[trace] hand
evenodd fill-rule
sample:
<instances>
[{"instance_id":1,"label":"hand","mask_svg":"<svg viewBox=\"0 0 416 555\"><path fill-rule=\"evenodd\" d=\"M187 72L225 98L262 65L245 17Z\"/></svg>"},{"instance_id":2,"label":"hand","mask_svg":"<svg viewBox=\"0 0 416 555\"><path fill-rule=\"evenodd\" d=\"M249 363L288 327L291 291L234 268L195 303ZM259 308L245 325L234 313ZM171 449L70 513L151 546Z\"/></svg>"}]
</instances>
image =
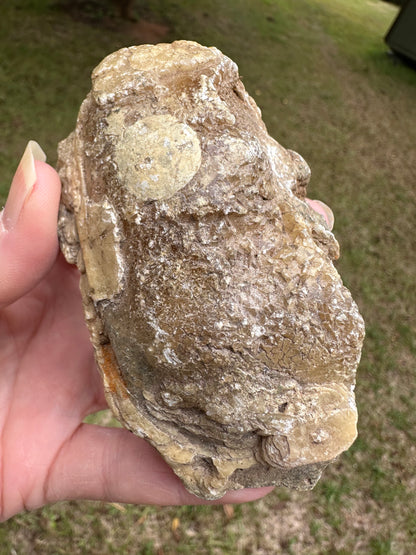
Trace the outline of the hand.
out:
<instances>
[{"instance_id":1,"label":"hand","mask_svg":"<svg viewBox=\"0 0 416 555\"><path fill-rule=\"evenodd\" d=\"M325 204L319 200L313 200L306 198L307 203L314 211L323 216L329 229L332 230L334 225L334 215L330 207Z\"/></svg>"},{"instance_id":2,"label":"hand","mask_svg":"<svg viewBox=\"0 0 416 555\"><path fill-rule=\"evenodd\" d=\"M0 218L0 517L4 520L25 509L33 509L52 502L71 499L89 499L160 505L197 504L204 502L186 491L182 484L152 446L124 429L103 427L83 423L85 416L107 407L99 374L95 365L92 348L84 320L78 284L79 276L77 269L67 264L58 251L56 226L60 192L60 182L57 173L44 162L45 157L39 146L31 140L15 174L7 203ZM272 487L229 492L219 503L245 502L264 496Z\"/></svg>"}]
</instances>

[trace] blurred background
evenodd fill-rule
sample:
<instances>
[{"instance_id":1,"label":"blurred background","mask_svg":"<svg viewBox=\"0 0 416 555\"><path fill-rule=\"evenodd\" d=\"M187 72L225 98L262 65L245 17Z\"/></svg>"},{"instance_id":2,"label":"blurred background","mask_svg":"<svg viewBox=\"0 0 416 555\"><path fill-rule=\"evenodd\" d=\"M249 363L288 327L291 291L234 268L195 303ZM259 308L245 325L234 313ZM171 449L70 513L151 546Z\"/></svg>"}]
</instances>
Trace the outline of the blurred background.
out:
<instances>
[{"instance_id":1,"label":"blurred background","mask_svg":"<svg viewBox=\"0 0 416 555\"><path fill-rule=\"evenodd\" d=\"M270 134L286 147L298 151L313 169L308 196L324 200L335 211L335 234L342 248L337 266L366 320L367 337L358 373L356 393L359 412L359 436L353 447L328 469L314 490L306 493L277 489L264 500L242 506L162 508L91 502L65 502L17 516L0 526L0 554L137 554L144 555L195 554L404 554L416 552L416 479L414 471L416 454L416 256L416 70L389 54L383 39L398 14L399 6L379 0L138 0L127 2L112 0L1 0L0 29L0 205L4 204L12 175L29 138L37 140L46 151L50 163L56 163L56 145L74 128L78 107L90 88L90 73L103 57L122 46L186 39L217 47L238 63L245 86L260 107ZM106 412L92 418L97 423L114 423Z\"/></svg>"}]
</instances>

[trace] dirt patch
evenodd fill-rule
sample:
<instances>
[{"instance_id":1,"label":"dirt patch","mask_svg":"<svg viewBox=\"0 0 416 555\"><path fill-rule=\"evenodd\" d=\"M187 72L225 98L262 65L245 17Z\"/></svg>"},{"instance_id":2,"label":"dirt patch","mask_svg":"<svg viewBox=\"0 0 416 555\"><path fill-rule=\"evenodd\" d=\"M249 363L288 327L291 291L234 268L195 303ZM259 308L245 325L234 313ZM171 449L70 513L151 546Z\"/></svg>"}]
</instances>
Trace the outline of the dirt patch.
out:
<instances>
[{"instance_id":1,"label":"dirt patch","mask_svg":"<svg viewBox=\"0 0 416 555\"><path fill-rule=\"evenodd\" d=\"M311 510L311 496L307 493L298 494L294 493L292 499L280 503L273 508L269 507L260 521L259 526L259 536L261 539L261 545L258 545L255 551L256 555L271 555L277 553L283 553L287 552L299 555L305 553L304 548L308 550L315 543L310 531L309 525Z\"/></svg>"},{"instance_id":2,"label":"dirt patch","mask_svg":"<svg viewBox=\"0 0 416 555\"><path fill-rule=\"evenodd\" d=\"M134 40L135 44L155 44L163 41L170 31L169 26L162 24L146 21L141 19L137 22L127 22L123 23L126 34Z\"/></svg>"}]
</instances>

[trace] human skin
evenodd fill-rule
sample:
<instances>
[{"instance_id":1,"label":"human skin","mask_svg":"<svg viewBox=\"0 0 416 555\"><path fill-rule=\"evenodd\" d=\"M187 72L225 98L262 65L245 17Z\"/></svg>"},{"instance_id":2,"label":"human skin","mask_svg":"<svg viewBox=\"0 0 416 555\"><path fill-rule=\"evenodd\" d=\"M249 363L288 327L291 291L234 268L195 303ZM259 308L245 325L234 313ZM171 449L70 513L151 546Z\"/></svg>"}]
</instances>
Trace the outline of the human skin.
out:
<instances>
[{"instance_id":1,"label":"human skin","mask_svg":"<svg viewBox=\"0 0 416 555\"><path fill-rule=\"evenodd\" d=\"M36 145L31 144L14 176L7 203L0 215L0 517L5 520L20 512L62 500L79 499L114 501L141 504L178 505L207 503L189 493L154 448L126 430L82 423L87 415L107 408L101 378L96 368L92 347L84 320L77 269L67 263L59 252L56 226L61 187L58 175L51 166L32 157L42 158ZM230 492L216 503L238 503L255 500L267 494L273 488L260 488Z\"/></svg>"},{"instance_id":2,"label":"human skin","mask_svg":"<svg viewBox=\"0 0 416 555\"><path fill-rule=\"evenodd\" d=\"M164 505L239 503L260 499L274 488L268 487L229 492L220 500L213 502L204 501L189 493L155 449L145 441L125 430L82 423L87 415L107 408L101 378L96 368L92 347L84 320L77 269L67 263L59 252L56 226L61 187L58 175L52 167L36 158L43 158L37 145L32 143L16 171L5 208L0 215L0 519L5 520L22 511L34 509L60 500L83 499ZM318 201L307 201L330 222L328 208Z\"/></svg>"}]
</instances>

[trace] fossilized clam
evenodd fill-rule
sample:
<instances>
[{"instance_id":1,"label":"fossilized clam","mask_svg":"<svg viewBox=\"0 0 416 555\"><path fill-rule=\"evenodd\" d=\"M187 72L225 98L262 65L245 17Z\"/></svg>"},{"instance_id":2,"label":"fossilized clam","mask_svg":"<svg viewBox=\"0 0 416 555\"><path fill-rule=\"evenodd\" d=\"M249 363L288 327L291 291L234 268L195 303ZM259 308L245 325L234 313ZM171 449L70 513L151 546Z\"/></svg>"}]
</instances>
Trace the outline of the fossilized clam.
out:
<instances>
[{"instance_id":1,"label":"fossilized clam","mask_svg":"<svg viewBox=\"0 0 416 555\"><path fill-rule=\"evenodd\" d=\"M86 318L110 406L124 425L153 444L194 494L209 499L219 498L229 489L280 484L300 489L313 487L324 467L355 440L357 415L354 397L355 374L364 335L363 319L331 261L338 257L338 244L322 218L304 202L310 170L300 155L284 148L268 135L257 106L244 89L235 64L215 48L207 48L191 42L182 42L125 48L105 58L92 74L92 89L81 106L75 131L59 145L59 171L64 184L59 223L60 245L68 261L77 264L81 272L81 288Z\"/></svg>"}]
</instances>

